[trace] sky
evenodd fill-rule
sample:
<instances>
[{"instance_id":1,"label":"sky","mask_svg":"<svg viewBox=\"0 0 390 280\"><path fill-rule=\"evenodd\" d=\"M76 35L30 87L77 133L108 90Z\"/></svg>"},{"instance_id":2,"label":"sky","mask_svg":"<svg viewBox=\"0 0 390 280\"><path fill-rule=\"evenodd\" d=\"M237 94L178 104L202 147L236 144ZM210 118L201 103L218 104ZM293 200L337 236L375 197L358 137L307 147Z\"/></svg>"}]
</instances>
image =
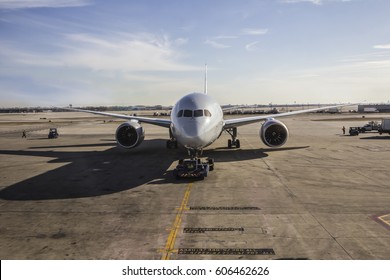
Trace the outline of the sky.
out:
<instances>
[{"instance_id":1,"label":"sky","mask_svg":"<svg viewBox=\"0 0 390 280\"><path fill-rule=\"evenodd\" d=\"M390 102L390 0L163 0L0 0L0 107L35 106L52 106L145 105L172 105L181 97L190 92L204 92L204 64L208 64L208 94L213 96L220 104L268 104L370 102Z\"/></svg>"}]
</instances>

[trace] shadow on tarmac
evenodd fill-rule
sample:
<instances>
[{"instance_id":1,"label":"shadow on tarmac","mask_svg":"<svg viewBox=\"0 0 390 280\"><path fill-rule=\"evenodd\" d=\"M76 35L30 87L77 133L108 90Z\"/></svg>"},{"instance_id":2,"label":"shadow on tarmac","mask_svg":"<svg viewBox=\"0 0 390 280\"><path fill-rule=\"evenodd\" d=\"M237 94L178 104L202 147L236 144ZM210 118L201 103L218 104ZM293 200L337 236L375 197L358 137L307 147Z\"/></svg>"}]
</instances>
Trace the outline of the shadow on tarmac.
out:
<instances>
[{"instance_id":1,"label":"shadow on tarmac","mask_svg":"<svg viewBox=\"0 0 390 280\"><path fill-rule=\"evenodd\" d=\"M138 148L129 150L117 148L113 142L106 143L59 146L32 147L26 150L0 150L0 154L9 155L44 157L50 158L47 163L61 163L65 165L7 187L0 191L0 199L19 201L69 199L100 196L119 192L135 188L148 183L156 184L177 183L184 184L186 180L177 180L169 168L177 159L186 157L186 151L183 147L176 150L169 150L165 148L166 139L155 139L144 141ZM221 148L205 150L204 156L215 158L215 163L251 160L267 157L268 153L272 152L308 148L306 147L292 147L290 148L268 149L240 149L234 150ZM52 150L59 148L78 148L99 147L101 146L112 147L102 151L66 151ZM51 151L37 151L37 149L47 149Z\"/></svg>"},{"instance_id":2,"label":"shadow on tarmac","mask_svg":"<svg viewBox=\"0 0 390 280\"><path fill-rule=\"evenodd\" d=\"M92 197L115 193L134 188L164 175L164 173L178 156L179 151L172 151L165 149L165 140L157 139L153 140L147 140L137 149L129 150L118 148L113 143L60 146L50 146L51 151L37 151L36 148L25 150L1 150L0 154L45 157L50 158L46 164L60 163L64 165L10 186L0 191L0 198L8 200L41 200ZM105 151L90 151L80 149L80 151L68 151L52 150L59 148L98 147L102 145L112 146Z\"/></svg>"},{"instance_id":3,"label":"shadow on tarmac","mask_svg":"<svg viewBox=\"0 0 390 280\"><path fill-rule=\"evenodd\" d=\"M390 136L389 135L385 136L387 135L378 135L376 136L364 137L360 137L361 140L390 140Z\"/></svg>"}]
</instances>

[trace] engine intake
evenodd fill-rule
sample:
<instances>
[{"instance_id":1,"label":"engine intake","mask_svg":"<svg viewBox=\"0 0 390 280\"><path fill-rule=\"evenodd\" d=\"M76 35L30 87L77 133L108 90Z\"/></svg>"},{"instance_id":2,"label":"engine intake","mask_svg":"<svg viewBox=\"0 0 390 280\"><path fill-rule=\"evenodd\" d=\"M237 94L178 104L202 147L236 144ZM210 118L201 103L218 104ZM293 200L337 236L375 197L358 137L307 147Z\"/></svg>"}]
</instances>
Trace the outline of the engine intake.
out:
<instances>
[{"instance_id":1,"label":"engine intake","mask_svg":"<svg viewBox=\"0 0 390 280\"><path fill-rule=\"evenodd\" d=\"M270 119L265 122L262 126L260 130L260 137L264 144L270 147L279 147L285 144L287 140L289 135L287 127L281 122L277 120L273 119Z\"/></svg>"},{"instance_id":2,"label":"engine intake","mask_svg":"<svg viewBox=\"0 0 390 280\"><path fill-rule=\"evenodd\" d=\"M116 133L116 140L118 144L119 145L124 148L129 149L133 148L141 144L144 139L144 128L137 122L127 122L122 124L117 128Z\"/></svg>"}]
</instances>

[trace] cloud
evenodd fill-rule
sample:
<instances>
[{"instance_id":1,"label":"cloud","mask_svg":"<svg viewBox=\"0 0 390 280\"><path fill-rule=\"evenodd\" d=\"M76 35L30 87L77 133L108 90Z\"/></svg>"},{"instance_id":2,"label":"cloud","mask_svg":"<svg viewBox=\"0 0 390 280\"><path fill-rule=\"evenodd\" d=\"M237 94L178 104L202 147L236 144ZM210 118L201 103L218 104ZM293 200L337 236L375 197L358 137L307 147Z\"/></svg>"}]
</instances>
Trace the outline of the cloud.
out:
<instances>
[{"instance_id":1,"label":"cloud","mask_svg":"<svg viewBox=\"0 0 390 280\"><path fill-rule=\"evenodd\" d=\"M367 61L364 65L371 68L371 69L375 69L384 68L390 69L390 59L388 60L383 60Z\"/></svg>"},{"instance_id":2,"label":"cloud","mask_svg":"<svg viewBox=\"0 0 390 280\"><path fill-rule=\"evenodd\" d=\"M41 53L30 48L23 49L23 46L19 45L20 44L4 41L0 41L0 59L3 63L4 67L11 66L10 69L23 69L23 66L31 65L41 67L60 67L64 64L58 59L56 59L55 55L47 53Z\"/></svg>"},{"instance_id":3,"label":"cloud","mask_svg":"<svg viewBox=\"0 0 390 280\"><path fill-rule=\"evenodd\" d=\"M158 36L150 33L130 34L123 33L107 37L83 33L65 34L62 40L57 40L55 44L50 51L45 51L38 49L23 49L19 46L3 43L1 44L0 55L4 60L11 60L11 63L26 65L31 65L41 67L69 67L86 69L97 71L191 71L200 69L191 66L185 65L179 62L181 54L177 47L186 43L185 39L170 40L169 36Z\"/></svg>"},{"instance_id":4,"label":"cloud","mask_svg":"<svg viewBox=\"0 0 390 280\"><path fill-rule=\"evenodd\" d=\"M213 38L220 40L221 39L237 39L238 37L239 36L227 35L220 35Z\"/></svg>"},{"instance_id":5,"label":"cloud","mask_svg":"<svg viewBox=\"0 0 390 280\"><path fill-rule=\"evenodd\" d=\"M56 8L73 7L77 7L86 6L91 4L91 0L20 0L16 1L8 0L0 0L0 9L17 9L40 8Z\"/></svg>"},{"instance_id":6,"label":"cloud","mask_svg":"<svg viewBox=\"0 0 390 280\"><path fill-rule=\"evenodd\" d=\"M231 48L232 46L225 43L220 42L222 41L224 42L227 40L233 40L238 39L244 35L245 36L247 35L252 36L263 35L267 33L268 33L268 29L263 29L243 28L239 33L240 36L232 35L221 35L215 36L210 39L208 39L203 43L210 46L216 49L222 49ZM254 47L257 43L258 42L255 42L248 44L245 46L246 50L250 51L255 49Z\"/></svg>"},{"instance_id":7,"label":"cloud","mask_svg":"<svg viewBox=\"0 0 390 280\"><path fill-rule=\"evenodd\" d=\"M175 44L179 46L186 45L188 43L189 39L187 38L179 38L175 40Z\"/></svg>"},{"instance_id":8,"label":"cloud","mask_svg":"<svg viewBox=\"0 0 390 280\"><path fill-rule=\"evenodd\" d=\"M390 70L390 52L387 50L390 49L390 45L378 45L378 49L383 49L385 50L376 51L368 53L359 54L352 56L348 56L341 60L340 68L347 68L353 71L370 71L380 69L385 69L385 68Z\"/></svg>"},{"instance_id":9,"label":"cloud","mask_svg":"<svg viewBox=\"0 0 390 280\"><path fill-rule=\"evenodd\" d=\"M23 100L30 100L29 104L39 105L54 104L119 104L125 102L155 104L172 104L182 92L192 91L199 85L192 80L193 72L203 73L203 65L193 65L187 61L188 56L185 50L189 40L184 37L171 37L165 34L120 32L116 30L109 32L102 30L98 33L84 32L71 32L66 29L59 32L48 32L33 44L23 44L10 38L0 38L0 92L12 95L15 99L10 98L0 99L4 101L9 100L8 105L17 104L22 104ZM32 97L23 99L21 94ZM4 88L4 80L8 82L8 86ZM181 73L178 80L176 73ZM49 94L54 99L48 99ZM18 102L16 96L20 97Z\"/></svg>"},{"instance_id":10,"label":"cloud","mask_svg":"<svg viewBox=\"0 0 390 280\"><path fill-rule=\"evenodd\" d=\"M24 100L30 100L29 104L39 105L54 104L118 104L125 102L155 104L159 103L166 104L173 102L179 94L192 90L198 85L193 83L191 71L203 72L203 67L199 65L193 66L181 61L186 57L180 46L187 40L180 38L172 38L149 33L130 34L124 33L111 34L69 33L53 39L51 44L46 44L37 48L0 39L0 59L2 66L0 70L0 78L11 82L7 88L0 81L0 92L17 96L24 94L30 98L20 98L20 103L15 99L8 98L10 104L20 104ZM180 79L174 78L172 72L180 72ZM54 98L49 99L48 94ZM131 95L131 101L127 100Z\"/></svg>"},{"instance_id":11,"label":"cloud","mask_svg":"<svg viewBox=\"0 0 390 280\"><path fill-rule=\"evenodd\" d=\"M281 0L282 3L306 3L304 2L309 3L316 5L321 5L325 2L351 2L354 0Z\"/></svg>"},{"instance_id":12,"label":"cloud","mask_svg":"<svg viewBox=\"0 0 390 280\"><path fill-rule=\"evenodd\" d=\"M307 2L317 5L322 5L322 2L324 1L320 0L284 0L281 2L286 3L298 3Z\"/></svg>"},{"instance_id":13,"label":"cloud","mask_svg":"<svg viewBox=\"0 0 390 280\"><path fill-rule=\"evenodd\" d=\"M257 49L256 45L258 45L258 41L257 41L250 43L245 46L245 49L248 51L253 51Z\"/></svg>"},{"instance_id":14,"label":"cloud","mask_svg":"<svg viewBox=\"0 0 390 280\"><path fill-rule=\"evenodd\" d=\"M372 47L375 49L390 49L390 44L386 44L388 45L376 45Z\"/></svg>"},{"instance_id":15,"label":"cloud","mask_svg":"<svg viewBox=\"0 0 390 280\"><path fill-rule=\"evenodd\" d=\"M241 34L246 35L263 35L268 33L268 29L261 29L263 28L257 29L250 28L246 28L241 30Z\"/></svg>"},{"instance_id":16,"label":"cloud","mask_svg":"<svg viewBox=\"0 0 390 280\"><path fill-rule=\"evenodd\" d=\"M220 43L215 40L211 40L209 39L204 42L205 44L217 49L224 49L232 47L229 45L224 44Z\"/></svg>"}]
</instances>

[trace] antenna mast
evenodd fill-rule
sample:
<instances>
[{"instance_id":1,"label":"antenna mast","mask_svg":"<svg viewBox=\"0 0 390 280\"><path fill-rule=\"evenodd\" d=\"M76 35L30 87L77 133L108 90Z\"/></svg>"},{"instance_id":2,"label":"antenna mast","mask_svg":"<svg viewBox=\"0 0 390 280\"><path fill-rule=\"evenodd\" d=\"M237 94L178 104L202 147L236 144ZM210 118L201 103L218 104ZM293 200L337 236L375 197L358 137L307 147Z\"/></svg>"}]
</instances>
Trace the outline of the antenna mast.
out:
<instances>
[{"instance_id":1,"label":"antenna mast","mask_svg":"<svg viewBox=\"0 0 390 280\"><path fill-rule=\"evenodd\" d=\"M204 94L208 95L207 94L207 64L205 64L205 74L204 89Z\"/></svg>"}]
</instances>

